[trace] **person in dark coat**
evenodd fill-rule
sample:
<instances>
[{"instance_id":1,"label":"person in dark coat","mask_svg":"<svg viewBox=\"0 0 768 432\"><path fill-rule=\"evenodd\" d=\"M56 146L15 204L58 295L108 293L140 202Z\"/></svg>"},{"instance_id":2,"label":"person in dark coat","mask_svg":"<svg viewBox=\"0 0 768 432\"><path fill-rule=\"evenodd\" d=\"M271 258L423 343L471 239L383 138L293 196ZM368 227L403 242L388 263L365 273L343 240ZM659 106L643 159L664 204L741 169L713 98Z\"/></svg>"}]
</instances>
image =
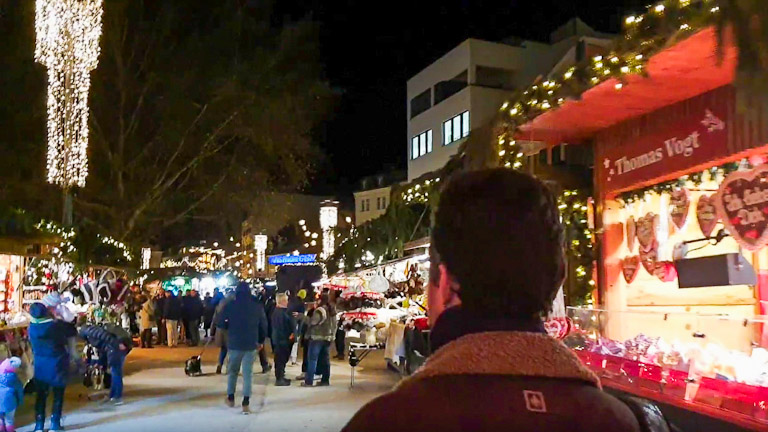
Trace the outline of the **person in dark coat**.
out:
<instances>
[{"instance_id":1,"label":"person in dark coat","mask_svg":"<svg viewBox=\"0 0 768 432\"><path fill-rule=\"evenodd\" d=\"M555 197L542 182L527 174L507 169L492 169L463 173L454 177L443 189L433 223L430 256L431 262L428 295L432 354L422 368L391 391L365 405L344 428L345 432L416 430L449 432L514 430L536 432L596 431L607 432L640 432L639 422L628 406L601 390L599 380L564 344L545 333L542 318L549 310L565 274L563 247L564 232Z\"/></svg>"},{"instance_id":2,"label":"person in dark coat","mask_svg":"<svg viewBox=\"0 0 768 432\"><path fill-rule=\"evenodd\" d=\"M167 331L164 316L164 306L166 301L164 291L159 291L154 299L155 303L154 311L155 310L156 321L158 337L157 344L159 345L163 345L167 343Z\"/></svg>"},{"instance_id":3,"label":"person in dark coat","mask_svg":"<svg viewBox=\"0 0 768 432\"><path fill-rule=\"evenodd\" d=\"M207 294L203 300L204 309L203 312L203 327L205 331L205 337L207 338L211 336L210 331L212 325L213 317L216 307L213 301L213 297L209 294Z\"/></svg>"},{"instance_id":4,"label":"person in dark coat","mask_svg":"<svg viewBox=\"0 0 768 432\"><path fill-rule=\"evenodd\" d=\"M256 351L262 350L267 330L266 317L263 308L259 302L255 301L250 291L250 286L245 282L240 282L236 289L234 299L226 303L217 317L216 327L227 328L227 342L229 359L228 368L228 379L226 404L230 407L234 407L234 402L237 380L242 365L243 385L243 394L242 409L244 414L250 413L249 405L252 387L252 369Z\"/></svg>"},{"instance_id":5,"label":"person in dark coat","mask_svg":"<svg viewBox=\"0 0 768 432\"><path fill-rule=\"evenodd\" d=\"M257 304L265 314L265 320L266 324L265 333L265 337L259 343L263 345L267 338L271 337L271 324L270 315L267 314L266 305L268 300L265 291L261 290L258 294L252 297ZM259 350L258 353L259 360L262 368L262 374L266 374L272 370L272 365L268 361L266 350Z\"/></svg>"},{"instance_id":6,"label":"person in dark coat","mask_svg":"<svg viewBox=\"0 0 768 432\"><path fill-rule=\"evenodd\" d=\"M77 335L74 327L62 321L54 320L51 313L47 307L41 303L32 303L29 312L32 318L29 330L29 337L34 357L34 379L37 396L35 407L35 418L36 422L35 431L43 431L46 417L46 403L49 392L53 393L53 402L50 432L62 431L61 422L65 388L68 382L70 359L68 345L68 339Z\"/></svg>"},{"instance_id":7,"label":"person in dark coat","mask_svg":"<svg viewBox=\"0 0 768 432\"><path fill-rule=\"evenodd\" d=\"M84 326L80 331L80 336L98 351L100 359L106 359L112 378L109 397L109 401L115 405L122 405L123 381L123 370L125 359L132 347L132 339L130 334L120 327L113 325L107 325L103 326Z\"/></svg>"},{"instance_id":8,"label":"person in dark coat","mask_svg":"<svg viewBox=\"0 0 768 432\"><path fill-rule=\"evenodd\" d=\"M191 290L187 296L183 297L183 316L186 336L191 346L197 346L200 341L200 336L199 331L200 323L204 310L204 305L196 290Z\"/></svg>"},{"instance_id":9,"label":"person in dark coat","mask_svg":"<svg viewBox=\"0 0 768 432\"><path fill-rule=\"evenodd\" d=\"M273 312L271 317L272 327L271 341L273 346L275 357L275 368L276 386L288 386L292 383L285 378L285 368L290 356L291 350L295 340L295 335L296 325L295 321L288 311L288 298L287 294L278 294L276 297L276 307Z\"/></svg>"},{"instance_id":10,"label":"person in dark coat","mask_svg":"<svg viewBox=\"0 0 768 432\"><path fill-rule=\"evenodd\" d=\"M171 291L166 291L165 301L163 307L163 315L166 325L168 346L172 348L178 346L179 334L179 325L183 315L183 308L181 299Z\"/></svg>"}]
</instances>

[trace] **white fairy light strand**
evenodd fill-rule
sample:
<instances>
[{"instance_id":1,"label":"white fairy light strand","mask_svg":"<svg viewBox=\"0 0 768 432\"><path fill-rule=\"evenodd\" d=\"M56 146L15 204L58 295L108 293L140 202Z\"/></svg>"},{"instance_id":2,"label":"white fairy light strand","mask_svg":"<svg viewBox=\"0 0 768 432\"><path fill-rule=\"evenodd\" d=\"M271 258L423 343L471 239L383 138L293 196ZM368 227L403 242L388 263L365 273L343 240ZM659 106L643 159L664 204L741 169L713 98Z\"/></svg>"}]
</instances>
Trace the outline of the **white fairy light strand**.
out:
<instances>
[{"instance_id":1,"label":"white fairy light strand","mask_svg":"<svg viewBox=\"0 0 768 432\"><path fill-rule=\"evenodd\" d=\"M88 173L87 157L88 135L88 97L90 86L90 72L97 67L100 50L99 41L102 30L102 0L37 0L35 20L36 36L35 60L47 67L48 79L47 112L48 143L47 166L47 181L66 188L73 186L83 187Z\"/></svg>"}]
</instances>

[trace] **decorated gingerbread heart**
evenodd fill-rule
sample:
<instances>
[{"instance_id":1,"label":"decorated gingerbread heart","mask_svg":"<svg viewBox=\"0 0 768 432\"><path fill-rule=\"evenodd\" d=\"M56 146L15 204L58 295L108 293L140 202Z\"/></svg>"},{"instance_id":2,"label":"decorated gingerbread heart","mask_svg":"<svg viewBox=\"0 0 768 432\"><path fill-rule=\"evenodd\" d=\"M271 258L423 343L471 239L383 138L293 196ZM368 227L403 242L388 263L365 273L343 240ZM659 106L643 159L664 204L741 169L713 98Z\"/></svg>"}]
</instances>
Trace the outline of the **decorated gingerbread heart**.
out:
<instances>
[{"instance_id":1,"label":"decorated gingerbread heart","mask_svg":"<svg viewBox=\"0 0 768 432\"><path fill-rule=\"evenodd\" d=\"M653 213L648 213L647 215L638 219L636 223L637 238L642 250L649 251L653 244L656 243L656 235L659 224L659 217Z\"/></svg>"},{"instance_id":2,"label":"decorated gingerbread heart","mask_svg":"<svg viewBox=\"0 0 768 432\"><path fill-rule=\"evenodd\" d=\"M634 249L636 237L636 223L634 217L630 216L627 221L626 226L626 231L627 245L631 253Z\"/></svg>"},{"instance_id":3,"label":"decorated gingerbread heart","mask_svg":"<svg viewBox=\"0 0 768 432\"><path fill-rule=\"evenodd\" d=\"M717 224L718 220L714 203L714 197L712 196L702 195L697 202L696 214L698 223L702 233L705 237L709 237Z\"/></svg>"},{"instance_id":4,"label":"decorated gingerbread heart","mask_svg":"<svg viewBox=\"0 0 768 432\"><path fill-rule=\"evenodd\" d=\"M676 268L673 262L664 261L662 262L657 262L654 270L653 274L663 282L670 282L674 281L677 277L677 273Z\"/></svg>"},{"instance_id":5,"label":"decorated gingerbread heart","mask_svg":"<svg viewBox=\"0 0 768 432\"><path fill-rule=\"evenodd\" d=\"M684 226L690 209L690 195L687 189L682 188L671 192L669 206L670 212L670 216L674 225L681 230Z\"/></svg>"},{"instance_id":6,"label":"decorated gingerbread heart","mask_svg":"<svg viewBox=\"0 0 768 432\"><path fill-rule=\"evenodd\" d=\"M641 248L640 253L640 260L643 266L649 274L653 275L656 268L656 264L658 260L658 244L655 240L650 246L649 244L649 249L645 250Z\"/></svg>"},{"instance_id":7,"label":"decorated gingerbread heart","mask_svg":"<svg viewBox=\"0 0 768 432\"><path fill-rule=\"evenodd\" d=\"M640 256L630 256L625 258L621 262L622 271L625 281L630 285L636 278L640 268Z\"/></svg>"},{"instance_id":8,"label":"decorated gingerbread heart","mask_svg":"<svg viewBox=\"0 0 768 432\"><path fill-rule=\"evenodd\" d=\"M744 248L751 251L759 250L768 243L768 166L764 165L748 172L735 172L729 175L722 183L719 190L713 197L717 214L730 234Z\"/></svg>"}]
</instances>

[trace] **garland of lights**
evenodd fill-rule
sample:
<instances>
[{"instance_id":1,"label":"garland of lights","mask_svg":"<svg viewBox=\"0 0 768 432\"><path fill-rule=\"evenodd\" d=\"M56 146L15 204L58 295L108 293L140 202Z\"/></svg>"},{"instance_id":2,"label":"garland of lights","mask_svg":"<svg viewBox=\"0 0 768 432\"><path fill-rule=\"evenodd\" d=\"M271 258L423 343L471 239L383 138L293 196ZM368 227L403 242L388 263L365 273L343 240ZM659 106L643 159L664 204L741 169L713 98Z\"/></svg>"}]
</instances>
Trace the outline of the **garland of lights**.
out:
<instances>
[{"instance_id":1,"label":"garland of lights","mask_svg":"<svg viewBox=\"0 0 768 432\"><path fill-rule=\"evenodd\" d=\"M88 174L87 157L88 135L88 97L90 86L90 72L97 67L100 50L99 43L102 26L102 0L37 0L35 19L36 36L35 59L46 67L48 72L47 123L48 132L47 181L65 188L73 186L83 187Z\"/></svg>"},{"instance_id":2,"label":"garland of lights","mask_svg":"<svg viewBox=\"0 0 768 432\"><path fill-rule=\"evenodd\" d=\"M655 193L660 195L664 193L669 193L677 189L692 185L695 187L699 186L708 180L714 180L719 183L723 179L729 174L740 169L743 163L746 168L750 165L745 161L741 163L736 162L710 168L704 171L680 177L680 178L656 184L648 187L633 190L618 195L618 200L624 205L630 204L642 200L648 194Z\"/></svg>"},{"instance_id":3,"label":"garland of lights","mask_svg":"<svg viewBox=\"0 0 768 432\"><path fill-rule=\"evenodd\" d=\"M588 225L588 216L587 195L581 191L573 190L564 190L558 198L558 204L565 230L566 252L569 268L568 279L573 280L569 292L572 305L581 302L589 302L590 295L595 285L592 275L592 270L594 266L594 256L593 252L594 236Z\"/></svg>"}]
</instances>

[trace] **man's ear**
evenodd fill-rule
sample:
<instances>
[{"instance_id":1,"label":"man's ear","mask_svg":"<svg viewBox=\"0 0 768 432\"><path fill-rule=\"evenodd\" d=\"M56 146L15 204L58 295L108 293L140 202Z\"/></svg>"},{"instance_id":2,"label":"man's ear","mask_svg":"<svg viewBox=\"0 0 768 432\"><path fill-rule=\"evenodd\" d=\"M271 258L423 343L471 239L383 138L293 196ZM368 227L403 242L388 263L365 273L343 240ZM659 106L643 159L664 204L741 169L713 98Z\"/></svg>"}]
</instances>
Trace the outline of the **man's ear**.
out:
<instances>
[{"instance_id":1,"label":"man's ear","mask_svg":"<svg viewBox=\"0 0 768 432\"><path fill-rule=\"evenodd\" d=\"M453 276L444 264L439 265L440 273L439 288L444 308L461 305L461 301L458 294L460 289L460 287Z\"/></svg>"}]
</instances>

